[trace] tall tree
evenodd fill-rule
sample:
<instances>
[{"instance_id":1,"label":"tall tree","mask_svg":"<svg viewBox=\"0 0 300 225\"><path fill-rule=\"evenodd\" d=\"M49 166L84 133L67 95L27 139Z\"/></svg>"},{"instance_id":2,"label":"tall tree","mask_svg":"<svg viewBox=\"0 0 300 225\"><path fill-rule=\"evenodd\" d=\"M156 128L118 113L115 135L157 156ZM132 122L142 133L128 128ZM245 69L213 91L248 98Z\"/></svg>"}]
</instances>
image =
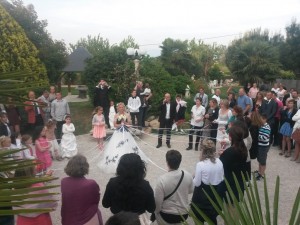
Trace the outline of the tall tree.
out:
<instances>
[{"instance_id":1,"label":"tall tree","mask_svg":"<svg viewBox=\"0 0 300 225\"><path fill-rule=\"evenodd\" d=\"M226 54L226 63L231 72L235 77L238 80L243 83L253 81L251 82L256 82L273 81L279 76L280 72L279 51L277 47L273 45L269 38L268 31L262 31L259 29L251 31L245 34L243 38L238 39L232 42L228 48Z\"/></svg>"},{"instance_id":2,"label":"tall tree","mask_svg":"<svg viewBox=\"0 0 300 225\"><path fill-rule=\"evenodd\" d=\"M66 60L67 52L65 44L63 41L53 40L46 28L48 24L46 20L39 20L36 12L32 3L27 6L24 5L23 1L19 0L13 0L9 2L6 0L0 0L0 3L19 24L24 30L27 36L31 42L35 45L38 50L38 56L45 65L47 70L47 74L49 79L52 83L56 83L59 77L61 70L66 66L67 62Z\"/></svg>"},{"instance_id":3,"label":"tall tree","mask_svg":"<svg viewBox=\"0 0 300 225\"><path fill-rule=\"evenodd\" d=\"M32 77L27 77L26 79L40 80L40 86L47 85L48 81L45 67L38 57L38 52L36 48L30 41L27 37L24 31L14 19L9 15L4 8L0 4L0 47L1 51L0 58L0 72L8 72L18 70L23 70L32 72L35 75Z\"/></svg>"},{"instance_id":4,"label":"tall tree","mask_svg":"<svg viewBox=\"0 0 300 225\"><path fill-rule=\"evenodd\" d=\"M300 24L299 22L298 24L296 20L293 20L290 25L289 24L286 28L286 39L285 43L281 46L280 51L280 59L283 65L284 69L293 71L299 79L300 77Z\"/></svg>"},{"instance_id":5,"label":"tall tree","mask_svg":"<svg viewBox=\"0 0 300 225\"><path fill-rule=\"evenodd\" d=\"M161 53L161 57L160 57L164 67L172 76L183 75L191 75L196 72L195 71L195 65L193 61L193 58L189 51L188 42L186 39L185 41L170 39L172 38L168 38L166 39L165 39L160 47L162 49Z\"/></svg>"}]
</instances>

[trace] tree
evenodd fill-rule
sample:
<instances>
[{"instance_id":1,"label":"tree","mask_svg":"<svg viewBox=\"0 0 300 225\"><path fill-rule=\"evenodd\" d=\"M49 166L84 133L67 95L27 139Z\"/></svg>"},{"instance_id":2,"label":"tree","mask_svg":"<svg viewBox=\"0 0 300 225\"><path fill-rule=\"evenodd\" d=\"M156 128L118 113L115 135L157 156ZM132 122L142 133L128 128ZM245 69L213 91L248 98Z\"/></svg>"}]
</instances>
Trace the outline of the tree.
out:
<instances>
[{"instance_id":1,"label":"tree","mask_svg":"<svg viewBox=\"0 0 300 225\"><path fill-rule=\"evenodd\" d=\"M258 30L254 30L245 34L244 37L234 41L232 43L228 48L226 54L226 64L233 75L237 80L243 83L248 82L257 82L274 81L278 77L280 72L279 51L278 47L273 45L268 35L268 31L262 32L259 28Z\"/></svg>"},{"instance_id":2,"label":"tree","mask_svg":"<svg viewBox=\"0 0 300 225\"><path fill-rule=\"evenodd\" d=\"M286 38L285 43L281 45L280 52L280 59L284 69L286 70L290 70L294 72L299 79L300 75L300 24L295 20L293 20L290 25L289 24L286 28Z\"/></svg>"},{"instance_id":3,"label":"tree","mask_svg":"<svg viewBox=\"0 0 300 225\"><path fill-rule=\"evenodd\" d=\"M25 80L38 81L37 86L44 86L48 85L48 80L46 75L46 71L45 67L38 57L38 52L36 48L30 41L26 36L23 30L13 18L8 14L4 8L0 4L0 44L1 48L0 61L0 72L9 72L11 71L20 70L32 72L33 76L18 78L24 81Z\"/></svg>"},{"instance_id":4,"label":"tree","mask_svg":"<svg viewBox=\"0 0 300 225\"><path fill-rule=\"evenodd\" d=\"M166 92L170 93L172 98L174 99L176 94L176 89L174 79L165 69L162 63L158 58L153 58L147 57L142 61L141 66L140 74L141 73L142 74L142 78L144 82L145 83L149 83L153 95L151 98L151 104L152 108L150 109L150 113L154 115L158 115L158 108L162 101ZM182 84L181 82L180 86L186 86L186 84Z\"/></svg>"},{"instance_id":5,"label":"tree","mask_svg":"<svg viewBox=\"0 0 300 225\"><path fill-rule=\"evenodd\" d=\"M196 66L193 61L193 58L189 51L188 45L188 41L174 40L170 38L166 38L168 39L165 39L160 47L162 49L160 58L166 70L167 71L173 76L183 75L187 75L191 76L193 74L197 72Z\"/></svg>"},{"instance_id":6,"label":"tree","mask_svg":"<svg viewBox=\"0 0 300 225\"><path fill-rule=\"evenodd\" d=\"M63 41L53 40L50 35L46 29L47 25L47 20L39 20L36 12L32 4L25 6L21 0L12 0L11 3L6 0L0 0L0 3L6 10L18 23L24 30L26 34L29 39L35 46L38 50L38 56L44 64L46 68L48 77L51 83L56 83L60 75L61 70L65 67L67 63L66 59L67 55L67 52L65 44Z\"/></svg>"}]
</instances>

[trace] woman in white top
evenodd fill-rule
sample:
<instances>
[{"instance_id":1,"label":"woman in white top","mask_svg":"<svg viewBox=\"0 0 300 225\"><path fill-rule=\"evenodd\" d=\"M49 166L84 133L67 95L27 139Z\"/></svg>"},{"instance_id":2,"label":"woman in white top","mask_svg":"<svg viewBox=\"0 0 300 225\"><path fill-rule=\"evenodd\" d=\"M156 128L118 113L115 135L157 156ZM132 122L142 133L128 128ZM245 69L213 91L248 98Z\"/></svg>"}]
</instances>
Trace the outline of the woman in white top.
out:
<instances>
[{"instance_id":1,"label":"woman in white top","mask_svg":"<svg viewBox=\"0 0 300 225\"><path fill-rule=\"evenodd\" d=\"M216 138L218 142L224 141L223 140L225 136L226 130L226 126L228 123L229 117L230 119L232 115L232 111L229 108L229 104L228 100L221 100L220 106L219 115L217 120L213 121L213 123L218 123L217 138Z\"/></svg>"},{"instance_id":2,"label":"woman in white top","mask_svg":"<svg viewBox=\"0 0 300 225\"><path fill-rule=\"evenodd\" d=\"M201 129L203 128L204 122L205 109L202 105L202 99L200 98L196 98L196 105L193 106L191 110L191 127L189 133L189 144L188 148L185 149L188 150L192 150L193 144L193 135L196 130L196 137L195 150L198 151L199 141L200 143L200 138L202 134Z\"/></svg>"},{"instance_id":3,"label":"woman in white top","mask_svg":"<svg viewBox=\"0 0 300 225\"><path fill-rule=\"evenodd\" d=\"M285 93L286 95L286 90L284 88L282 84L279 85L279 89L277 95L277 96L280 100L281 102L283 100Z\"/></svg>"},{"instance_id":4,"label":"woman in white top","mask_svg":"<svg viewBox=\"0 0 300 225\"><path fill-rule=\"evenodd\" d=\"M296 114L292 117L292 120L295 121L295 125L294 123L292 134L298 129L300 129L300 109L299 109ZM300 142L298 143L299 142L295 140L295 150L294 157L290 160L295 161L298 163L300 163Z\"/></svg>"},{"instance_id":5,"label":"woman in white top","mask_svg":"<svg viewBox=\"0 0 300 225\"><path fill-rule=\"evenodd\" d=\"M208 139L204 139L202 147L202 155L199 162L197 163L196 168L195 176L193 180L194 186L195 186L192 199L192 203L193 203L207 215L213 223L213 224L217 224L217 220L216 220L218 213L211 204L204 192L205 191L215 203L216 200L210 186L211 185L218 191L218 186L224 179L224 172L223 165L219 158L216 158L216 150L215 145L213 141ZM202 222L205 220L202 217L192 205L192 209L198 219Z\"/></svg>"}]
</instances>

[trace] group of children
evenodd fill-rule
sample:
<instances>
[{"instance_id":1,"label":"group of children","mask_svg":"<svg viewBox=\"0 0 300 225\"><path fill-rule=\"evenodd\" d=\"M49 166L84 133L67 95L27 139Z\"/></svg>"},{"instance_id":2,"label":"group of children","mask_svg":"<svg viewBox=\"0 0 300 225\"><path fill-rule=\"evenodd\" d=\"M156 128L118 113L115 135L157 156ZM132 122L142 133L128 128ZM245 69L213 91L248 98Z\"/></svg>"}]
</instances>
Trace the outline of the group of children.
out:
<instances>
[{"instance_id":1,"label":"group of children","mask_svg":"<svg viewBox=\"0 0 300 225\"><path fill-rule=\"evenodd\" d=\"M77 154L76 136L72 133L76 130L72 122L71 124L71 117L67 115L65 118L65 123L62 128L63 135L61 140L61 144L59 147L58 141L55 136L54 132L56 128L56 122L50 118L44 127L36 127L33 136L27 134L19 135L15 138L7 136L0 136L0 149L14 149L18 148L23 150L13 155L14 158L21 159L36 159L41 163L37 167L37 173L46 173L50 168L52 164L52 159L55 159L59 161L65 158L69 158L68 159Z\"/></svg>"}]
</instances>

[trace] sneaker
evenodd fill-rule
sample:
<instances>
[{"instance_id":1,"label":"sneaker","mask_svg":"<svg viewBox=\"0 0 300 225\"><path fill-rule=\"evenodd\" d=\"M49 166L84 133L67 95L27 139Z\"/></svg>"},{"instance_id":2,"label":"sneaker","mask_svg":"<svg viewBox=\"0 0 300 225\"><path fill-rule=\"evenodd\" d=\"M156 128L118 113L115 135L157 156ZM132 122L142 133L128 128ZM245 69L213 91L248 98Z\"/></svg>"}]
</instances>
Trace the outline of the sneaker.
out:
<instances>
[{"instance_id":1,"label":"sneaker","mask_svg":"<svg viewBox=\"0 0 300 225\"><path fill-rule=\"evenodd\" d=\"M259 181L265 178L263 177L265 176L263 176L259 174L256 176L256 180Z\"/></svg>"}]
</instances>

